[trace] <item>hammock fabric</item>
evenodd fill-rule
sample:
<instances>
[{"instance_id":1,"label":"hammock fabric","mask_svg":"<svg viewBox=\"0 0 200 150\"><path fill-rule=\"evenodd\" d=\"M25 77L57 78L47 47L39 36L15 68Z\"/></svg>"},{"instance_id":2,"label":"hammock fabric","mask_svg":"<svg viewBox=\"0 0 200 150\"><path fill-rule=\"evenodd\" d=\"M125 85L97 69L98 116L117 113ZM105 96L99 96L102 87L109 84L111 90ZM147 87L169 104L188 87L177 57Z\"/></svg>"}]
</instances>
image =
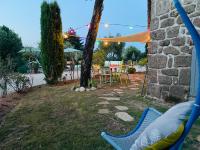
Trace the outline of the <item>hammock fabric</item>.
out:
<instances>
[{"instance_id":1,"label":"hammock fabric","mask_svg":"<svg viewBox=\"0 0 200 150\"><path fill-rule=\"evenodd\" d=\"M161 115L162 114L152 108L147 108L144 112L138 124L135 129L128 134L123 136L114 136L105 132L101 132L102 137L112 145L115 149L120 150L129 150L131 146L137 138L143 131L148 125ZM177 141L174 145L171 145L170 150L177 150L181 149L183 143L191 128L194 123L198 118L200 115L200 82L198 79L198 86L197 95L195 101L190 117L185 126L185 127L184 131L182 135ZM195 45L197 57L198 64L200 64L200 37L197 31L194 26L191 22L184 9L181 5L179 1L180 0L173 0L176 8L178 11L184 23L191 35L194 43ZM198 69L200 72L200 65L198 65L199 69Z\"/></svg>"},{"instance_id":2,"label":"hammock fabric","mask_svg":"<svg viewBox=\"0 0 200 150\"><path fill-rule=\"evenodd\" d=\"M136 42L145 43L150 42L150 32L148 31L140 33L139 33L127 36L118 37L110 38L97 38L97 41L114 42Z\"/></svg>"}]
</instances>

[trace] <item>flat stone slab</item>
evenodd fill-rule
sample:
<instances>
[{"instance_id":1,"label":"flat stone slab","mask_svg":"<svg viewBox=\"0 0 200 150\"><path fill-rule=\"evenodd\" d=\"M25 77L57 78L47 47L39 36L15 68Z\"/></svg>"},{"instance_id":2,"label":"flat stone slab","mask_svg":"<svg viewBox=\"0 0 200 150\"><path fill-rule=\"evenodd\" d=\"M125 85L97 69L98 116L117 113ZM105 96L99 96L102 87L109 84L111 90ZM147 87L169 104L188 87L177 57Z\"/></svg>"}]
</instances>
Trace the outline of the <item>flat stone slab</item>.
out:
<instances>
[{"instance_id":1,"label":"flat stone slab","mask_svg":"<svg viewBox=\"0 0 200 150\"><path fill-rule=\"evenodd\" d=\"M119 94L123 94L125 92L120 91L116 92Z\"/></svg>"},{"instance_id":2,"label":"flat stone slab","mask_svg":"<svg viewBox=\"0 0 200 150\"><path fill-rule=\"evenodd\" d=\"M118 112L114 114L116 115L115 116L124 121L129 122L133 121L135 119L127 113L125 112Z\"/></svg>"},{"instance_id":3,"label":"flat stone slab","mask_svg":"<svg viewBox=\"0 0 200 150\"><path fill-rule=\"evenodd\" d=\"M120 97L100 97L98 98L110 101L119 101L120 99Z\"/></svg>"},{"instance_id":4,"label":"flat stone slab","mask_svg":"<svg viewBox=\"0 0 200 150\"><path fill-rule=\"evenodd\" d=\"M115 108L121 111L125 111L128 110L128 107L124 106L115 106Z\"/></svg>"},{"instance_id":5,"label":"flat stone slab","mask_svg":"<svg viewBox=\"0 0 200 150\"><path fill-rule=\"evenodd\" d=\"M128 87L119 87L122 89L126 89Z\"/></svg>"},{"instance_id":6,"label":"flat stone slab","mask_svg":"<svg viewBox=\"0 0 200 150\"><path fill-rule=\"evenodd\" d=\"M114 93L108 93L106 94L101 94L104 96L112 96L110 97L114 96Z\"/></svg>"},{"instance_id":7,"label":"flat stone slab","mask_svg":"<svg viewBox=\"0 0 200 150\"><path fill-rule=\"evenodd\" d=\"M103 101L96 104L100 105L106 105L111 104L107 101Z\"/></svg>"},{"instance_id":8,"label":"flat stone slab","mask_svg":"<svg viewBox=\"0 0 200 150\"><path fill-rule=\"evenodd\" d=\"M98 112L100 114L108 114L109 112L109 110L107 109L99 109Z\"/></svg>"},{"instance_id":9,"label":"flat stone slab","mask_svg":"<svg viewBox=\"0 0 200 150\"><path fill-rule=\"evenodd\" d=\"M132 90L139 90L139 88L129 88Z\"/></svg>"},{"instance_id":10,"label":"flat stone slab","mask_svg":"<svg viewBox=\"0 0 200 150\"><path fill-rule=\"evenodd\" d=\"M197 141L200 142L200 134L197 138Z\"/></svg>"},{"instance_id":11,"label":"flat stone slab","mask_svg":"<svg viewBox=\"0 0 200 150\"><path fill-rule=\"evenodd\" d=\"M119 92L123 92L123 90L121 89L115 89L112 91Z\"/></svg>"}]
</instances>

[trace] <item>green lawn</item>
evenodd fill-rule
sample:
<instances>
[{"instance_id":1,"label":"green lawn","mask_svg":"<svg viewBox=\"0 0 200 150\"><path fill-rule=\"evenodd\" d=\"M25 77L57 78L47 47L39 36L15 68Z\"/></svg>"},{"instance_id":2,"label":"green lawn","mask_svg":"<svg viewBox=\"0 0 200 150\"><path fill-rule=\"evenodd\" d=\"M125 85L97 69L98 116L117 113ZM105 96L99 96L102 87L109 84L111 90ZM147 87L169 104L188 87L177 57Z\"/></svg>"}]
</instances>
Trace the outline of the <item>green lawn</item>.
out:
<instances>
[{"instance_id":1,"label":"green lawn","mask_svg":"<svg viewBox=\"0 0 200 150\"><path fill-rule=\"evenodd\" d=\"M68 85L64 86L58 86L54 87L44 86L40 88L36 88L21 98L19 103L6 117L0 128L0 149L53 149L84 150L112 150L112 147L103 140L100 136L101 131L105 130L116 134L128 133L136 124L144 108L148 106L154 107L161 111L166 110L169 106L137 96L137 92L130 90L123 90L126 92L122 95L120 95L121 99L120 101L114 101L107 106L96 105L98 102L103 101L97 97L100 96L104 93L108 93L112 92L114 87L107 87L93 92L81 93L72 92L70 89L72 85ZM184 149L193 150L198 149L200 145L196 140L196 136L200 134L200 121L198 120L193 129L189 137L184 145ZM118 111L113 107L117 105L124 105L129 107L128 113L135 117L135 121L127 123L117 119L114 114ZM99 108L108 108L111 113L104 115L97 113Z\"/></svg>"}]
</instances>

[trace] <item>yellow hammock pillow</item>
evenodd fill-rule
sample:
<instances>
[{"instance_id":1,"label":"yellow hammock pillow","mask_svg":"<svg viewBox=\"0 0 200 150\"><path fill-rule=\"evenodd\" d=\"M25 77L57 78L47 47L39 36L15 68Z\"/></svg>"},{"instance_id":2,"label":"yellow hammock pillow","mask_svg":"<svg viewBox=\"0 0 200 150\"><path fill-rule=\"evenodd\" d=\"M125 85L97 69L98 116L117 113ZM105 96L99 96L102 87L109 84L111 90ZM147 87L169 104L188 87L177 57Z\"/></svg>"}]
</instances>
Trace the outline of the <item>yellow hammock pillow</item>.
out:
<instances>
[{"instance_id":1,"label":"yellow hammock pillow","mask_svg":"<svg viewBox=\"0 0 200 150\"><path fill-rule=\"evenodd\" d=\"M145 148L144 150L165 150L167 149L179 139L182 134L184 130L184 124L182 123L178 128L176 131L177 132L172 133L172 134L165 138L160 140L152 145Z\"/></svg>"}]
</instances>

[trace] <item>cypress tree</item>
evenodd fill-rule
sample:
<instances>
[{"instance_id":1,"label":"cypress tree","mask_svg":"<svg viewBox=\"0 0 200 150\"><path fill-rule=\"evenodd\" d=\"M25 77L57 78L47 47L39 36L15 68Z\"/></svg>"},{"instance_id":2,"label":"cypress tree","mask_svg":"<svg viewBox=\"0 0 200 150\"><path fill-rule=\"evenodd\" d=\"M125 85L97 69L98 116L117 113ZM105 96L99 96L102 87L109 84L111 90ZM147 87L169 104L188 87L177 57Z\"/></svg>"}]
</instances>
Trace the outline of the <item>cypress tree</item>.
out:
<instances>
[{"instance_id":1,"label":"cypress tree","mask_svg":"<svg viewBox=\"0 0 200 150\"><path fill-rule=\"evenodd\" d=\"M57 3L55 2L48 4L46 1L42 3L41 10L41 47L42 65L45 76L45 80L46 80L48 84L52 84L56 83L61 76L64 69L64 49L62 33L62 24L60 14L60 9Z\"/></svg>"}]
</instances>

